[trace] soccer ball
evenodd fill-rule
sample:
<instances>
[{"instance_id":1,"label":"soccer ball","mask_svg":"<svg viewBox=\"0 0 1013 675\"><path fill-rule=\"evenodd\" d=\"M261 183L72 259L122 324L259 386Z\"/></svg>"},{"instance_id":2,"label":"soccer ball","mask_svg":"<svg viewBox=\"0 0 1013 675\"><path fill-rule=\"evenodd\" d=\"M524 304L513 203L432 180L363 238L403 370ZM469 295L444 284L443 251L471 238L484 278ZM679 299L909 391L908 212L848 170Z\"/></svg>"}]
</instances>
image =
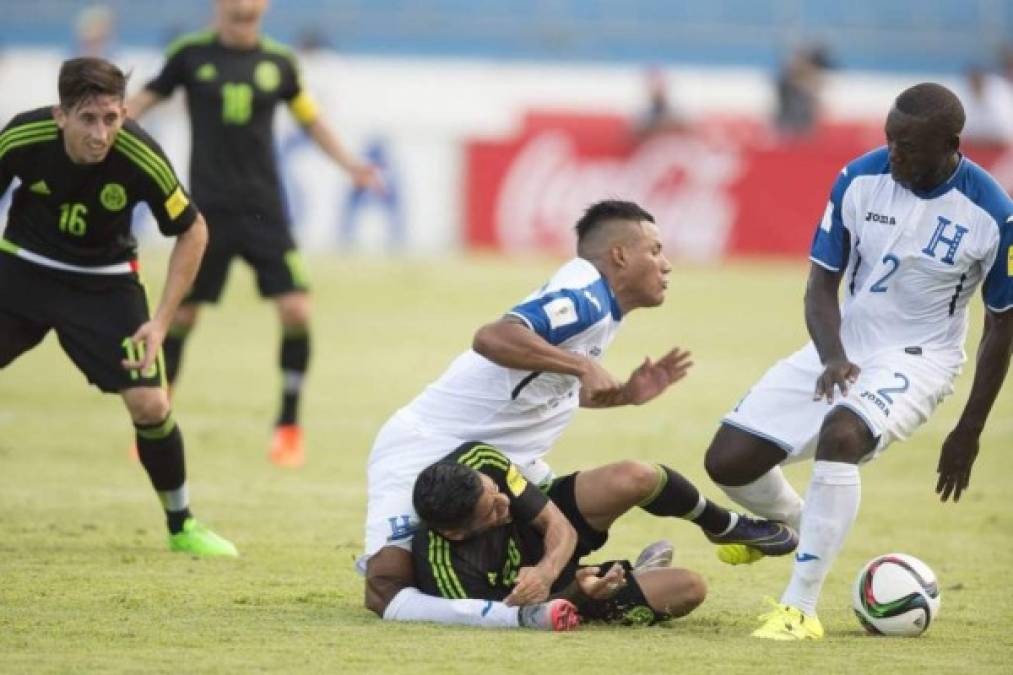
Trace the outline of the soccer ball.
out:
<instances>
[{"instance_id":1,"label":"soccer ball","mask_svg":"<svg viewBox=\"0 0 1013 675\"><path fill-rule=\"evenodd\" d=\"M864 565L855 580L853 594L853 608L858 620L869 633L877 635L904 636L918 636L924 632L938 613L940 605L940 594L937 580L932 570L921 560L907 554L893 553L874 558Z\"/></svg>"}]
</instances>

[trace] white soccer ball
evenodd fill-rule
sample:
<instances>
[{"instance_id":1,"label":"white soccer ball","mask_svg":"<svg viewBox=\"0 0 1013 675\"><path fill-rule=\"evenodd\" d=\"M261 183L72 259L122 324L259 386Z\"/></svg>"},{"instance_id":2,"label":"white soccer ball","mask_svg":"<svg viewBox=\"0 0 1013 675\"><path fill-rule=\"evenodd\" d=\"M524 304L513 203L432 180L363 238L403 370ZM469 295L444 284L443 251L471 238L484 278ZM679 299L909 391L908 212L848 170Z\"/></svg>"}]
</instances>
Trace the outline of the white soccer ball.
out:
<instances>
[{"instance_id":1,"label":"white soccer ball","mask_svg":"<svg viewBox=\"0 0 1013 675\"><path fill-rule=\"evenodd\" d=\"M874 558L864 565L855 580L853 592L853 607L858 620L868 632L877 635L902 636L917 636L925 632L938 613L940 606L940 592L935 574L924 562L912 556L898 553L892 553Z\"/></svg>"}]
</instances>

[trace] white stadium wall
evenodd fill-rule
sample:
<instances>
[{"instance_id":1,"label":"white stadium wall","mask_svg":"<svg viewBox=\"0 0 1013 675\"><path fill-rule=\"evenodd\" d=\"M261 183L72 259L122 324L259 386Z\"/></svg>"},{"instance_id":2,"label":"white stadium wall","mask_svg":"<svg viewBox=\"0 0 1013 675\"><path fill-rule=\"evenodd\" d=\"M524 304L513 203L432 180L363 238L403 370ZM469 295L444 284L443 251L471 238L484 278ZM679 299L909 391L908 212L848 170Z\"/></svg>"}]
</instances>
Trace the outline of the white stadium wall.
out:
<instances>
[{"instance_id":1,"label":"white stadium wall","mask_svg":"<svg viewBox=\"0 0 1013 675\"><path fill-rule=\"evenodd\" d=\"M298 239L309 250L437 254L484 242L471 234L474 208L472 161L476 144L518 137L532 112L632 120L645 104L644 70L633 66L528 64L479 61L349 58L326 51L300 56L305 82L319 100L324 114L351 149L379 160L386 170L392 191L387 200L356 196L344 175L318 152L281 108L278 115L279 153ZM746 69L669 68L665 71L674 103L688 119L704 121L714 117L732 117L760 122L769 118L774 100L769 73ZM826 118L832 122L878 125L899 89L930 77L836 73L830 77L826 94ZM56 74L63 55L57 51L9 50L0 55L0 114L5 120L20 110L52 103L56 95ZM142 122L165 149L185 180L190 136L180 93L173 100L150 113ZM126 51L112 57L131 73L132 92L156 73L163 57L153 51ZM685 254L709 259L731 250L725 234L701 241L675 233L676 240L688 242ZM707 193L690 200L669 199L661 208L690 202L700 214L708 214L708 203L725 209ZM578 191L562 209L548 210L561 220L572 221L572 203L589 201L590 195ZM516 177L504 192L530 210L529 193L519 189ZM154 229L149 219L143 219L137 230L146 238ZM489 211L505 207L489 202ZM683 145L670 145L676 154Z\"/></svg>"}]
</instances>

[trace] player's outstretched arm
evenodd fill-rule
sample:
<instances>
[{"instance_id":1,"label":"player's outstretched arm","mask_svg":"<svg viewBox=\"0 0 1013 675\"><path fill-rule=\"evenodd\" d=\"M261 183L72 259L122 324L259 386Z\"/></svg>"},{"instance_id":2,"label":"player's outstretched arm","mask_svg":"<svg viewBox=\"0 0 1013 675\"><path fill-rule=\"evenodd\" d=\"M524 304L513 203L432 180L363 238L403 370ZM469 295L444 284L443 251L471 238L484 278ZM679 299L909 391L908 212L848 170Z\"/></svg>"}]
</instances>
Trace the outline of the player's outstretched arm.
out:
<instances>
[{"instance_id":1,"label":"player's outstretched arm","mask_svg":"<svg viewBox=\"0 0 1013 675\"><path fill-rule=\"evenodd\" d=\"M581 405L592 408L595 401L611 399L618 395L622 385L594 360L554 346L529 328L518 317L506 316L497 321L484 325L475 333L472 346L475 352L503 367L536 372L550 372L577 376L581 381Z\"/></svg>"},{"instance_id":2,"label":"player's outstretched arm","mask_svg":"<svg viewBox=\"0 0 1013 675\"><path fill-rule=\"evenodd\" d=\"M126 103L127 111L127 116L135 120L140 119L149 109L162 101L163 97L149 89L143 89L128 99Z\"/></svg>"},{"instance_id":3,"label":"player's outstretched arm","mask_svg":"<svg viewBox=\"0 0 1013 675\"><path fill-rule=\"evenodd\" d=\"M937 471L939 475L936 490L942 501L947 501L951 494L954 502L958 501L964 491L968 487L971 470L979 449L979 439L991 409L1002 386L1009 368L1013 343L1013 308L1001 313L986 310L983 333L977 353L975 374L968 400L955 428L946 438L941 450Z\"/></svg>"},{"instance_id":4,"label":"player's outstretched arm","mask_svg":"<svg viewBox=\"0 0 1013 675\"><path fill-rule=\"evenodd\" d=\"M813 262L807 282L804 303L807 328L825 369L815 383L814 400L824 399L833 404L835 387L839 389L843 397L847 395L849 385L856 382L861 368L849 361L840 337L841 317L838 294L843 274L839 271L831 271Z\"/></svg>"},{"instance_id":5,"label":"player's outstretched arm","mask_svg":"<svg viewBox=\"0 0 1013 675\"><path fill-rule=\"evenodd\" d=\"M145 345L136 352L143 355L143 359L136 361L123 360L123 366L128 369L137 369L143 372L149 368L157 357L166 333L173 317L183 298L193 282L208 239L207 225L202 215L197 214L193 224L185 231L177 236L169 261L166 281L159 304L151 320L143 324L131 338L136 345Z\"/></svg>"},{"instance_id":6,"label":"player's outstretched arm","mask_svg":"<svg viewBox=\"0 0 1013 675\"><path fill-rule=\"evenodd\" d=\"M545 601L549 596L552 586L567 563L573 555L577 541L576 531L557 506L550 500L530 523L543 534L545 551L541 560L535 566L521 567L518 571L517 581L509 596L503 601L509 606L528 605Z\"/></svg>"},{"instance_id":7,"label":"player's outstretched arm","mask_svg":"<svg viewBox=\"0 0 1013 675\"><path fill-rule=\"evenodd\" d=\"M347 172L356 186L382 192L384 187L383 180L377 167L361 161L346 148L337 135L318 115L309 122L304 124L304 128L320 149L344 170Z\"/></svg>"}]
</instances>

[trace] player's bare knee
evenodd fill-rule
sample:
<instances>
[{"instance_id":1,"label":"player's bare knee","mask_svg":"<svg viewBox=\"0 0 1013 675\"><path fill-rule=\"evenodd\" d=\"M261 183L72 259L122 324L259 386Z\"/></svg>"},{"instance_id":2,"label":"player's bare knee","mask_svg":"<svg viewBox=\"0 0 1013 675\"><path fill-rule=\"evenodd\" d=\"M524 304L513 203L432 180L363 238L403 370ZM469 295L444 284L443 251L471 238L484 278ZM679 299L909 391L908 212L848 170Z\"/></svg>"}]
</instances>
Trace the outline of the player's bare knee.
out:
<instances>
[{"instance_id":1,"label":"player's bare knee","mask_svg":"<svg viewBox=\"0 0 1013 675\"><path fill-rule=\"evenodd\" d=\"M660 479L658 466L639 461L628 460L618 463L617 468L622 478L621 483L631 496L639 501L655 493L658 488Z\"/></svg>"},{"instance_id":2,"label":"player's bare knee","mask_svg":"<svg viewBox=\"0 0 1013 675\"><path fill-rule=\"evenodd\" d=\"M304 330L308 327L310 316L310 306L308 295L303 292L294 292L282 295L278 299L278 309L281 322L285 328Z\"/></svg>"},{"instance_id":3,"label":"player's bare knee","mask_svg":"<svg viewBox=\"0 0 1013 675\"><path fill-rule=\"evenodd\" d=\"M853 463L857 463L875 447L875 439L866 424L855 414L849 410L838 408L828 415L824 421L820 431L816 456L817 460Z\"/></svg>"},{"instance_id":4,"label":"player's bare knee","mask_svg":"<svg viewBox=\"0 0 1013 675\"><path fill-rule=\"evenodd\" d=\"M697 608L705 601L707 594L707 586L704 578L697 573L684 569L665 570L669 581L669 589L664 607L655 607L654 610L676 617L685 616Z\"/></svg>"},{"instance_id":5,"label":"player's bare knee","mask_svg":"<svg viewBox=\"0 0 1013 675\"><path fill-rule=\"evenodd\" d=\"M705 454L704 465L709 477L718 485L729 486L742 486L755 481L785 459L787 453L776 445L740 429L723 424L716 434Z\"/></svg>"},{"instance_id":6,"label":"player's bare knee","mask_svg":"<svg viewBox=\"0 0 1013 675\"><path fill-rule=\"evenodd\" d=\"M686 602L691 608L687 611L691 611L703 603L707 597L708 589L706 582L702 576L694 572L688 572L686 598Z\"/></svg>"},{"instance_id":7,"label":"player's bare knee","mask_svg":"<svg viewBox=\"0 0 1013 675\"><path fill-rule=\"evenodd\" d=\"M131 419L135 424L146 425L158 424L166 419L170 412L170 404L167 394L164 389L151 387L131 389L124 393L124 397Z\"/></svg>"}]
</instances>

